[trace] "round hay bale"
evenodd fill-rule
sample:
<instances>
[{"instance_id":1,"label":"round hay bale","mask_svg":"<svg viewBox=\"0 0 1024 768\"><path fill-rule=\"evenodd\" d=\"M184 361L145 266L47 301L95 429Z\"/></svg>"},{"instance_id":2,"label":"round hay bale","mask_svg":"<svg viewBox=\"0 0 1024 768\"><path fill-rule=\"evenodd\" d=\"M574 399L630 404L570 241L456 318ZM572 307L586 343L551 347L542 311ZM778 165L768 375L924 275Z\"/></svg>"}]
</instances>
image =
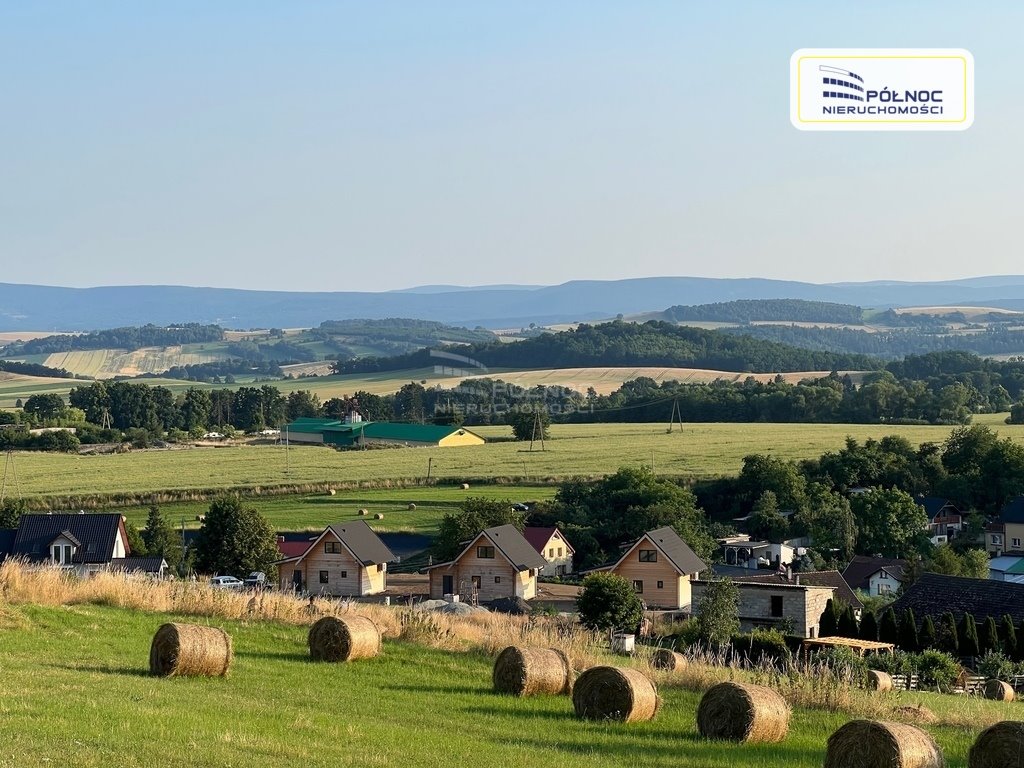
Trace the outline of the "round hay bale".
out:
<instances>
[{"instance_id":1,"label":"round hay bale","mask_svg":"<svg viewBox=\"0 0 1024 768\"><path fill-rule=\"evenodd\" d=\"M360 516L368 516L369 514L369 510L364 508L360 508L362 509L359 509L357 514Z\"/></svg>"},{"instance_id":2,"label":"round hay bale","mask_svg":"<svg viewBox=\"0 0 1024 768\"><path fill-rule=\"evenodd\" d=\"M710 739L756 743L773 743L782 741L788 733L790 714L790 707L780 694L773 689L755 685L730 682L724 682L711 687L703 696L697 709L697 727L701 735Z\"/></svg>"},{"instance_id":3,"label":"round hay bale","mask_svg":"<svg viewBox=\"0 0 1024 768\"><path fill-rule=\"evenodd\" d=\"M381 644L380 632L374 623L366 617L355 615L350 615L343 618L328 616L321 618L310 627L308 641L311 659L315 661L338 662L374 657L380 652Z\"/></svg>"},{"instance_id":4,"label":"round hay bale","mask_svg":"<svg viewBox=\"0 0 1024 768\"><path fill-rule=\"evenodd\" d=\"M651 661L652 668L665 671L674 671L684 669L688 663L685 657L681 654L671 650L663 648L656 651L653 655Z\"/></svg>"},{"instance_id":5,"label":"round hay bale","mask_svg":"<svg viewBox=\"0 0 1024 768\"><path fill-rule=\"evenodd\" d=\"M582 673L575 683L572 696L575 712L580 717L592 720L613 720L623 722L635 722L652 720L661 706L655 683L635 669L598 666L589 669Z\"/></svg>"},{"instance_id":6,"label":"round hay bale","mask_svg":"<svg viewBox=\"0 0 1024 768\"><path fill-rule=\"evenodd\" d=\"M945 762L941 751L929 734L914 726L900 723L865 720L854 720L842 726L828 738L824 768L945 768Z\"/></svg>"},{"instance_id":7,"label":"round hay bale","mask_svg":"<svg viewBox=\"0 0 1024 768\"><path fill-rule=\"evenodd\" d=\"M468 483L462 483L461 485L461 489L464 490L469 490L470 486Z\"/></svg>"},{"instance_id":8,"label":"round hay bale","mask_svg":"<svg viewBox=\"0 0 1024 768\"><path fill-rule=\"evenodd\" d=\"M542 694L567 694L572 690L573 670L568 658L563 652L557 649L532 648L511 646L504 649L496 659L493 670L493 683L495 692L523 696Z\"/></svg>"},{"instance_id":9,"label":"round hay bale","mask_svg":"<svg viewBox=\"0 0 1024 768\"><path fill-rule=\"evenodd\" d=\"M867 687L872 690L881 692L885 692L893 690L893 683L891 675L881 671L873 670L869 670L868 673Z\"/></svg>"},{"instance_id":10,"label":"round hay bale","mask_svg":"<svg viewBox=\"0 0 1024 768\"><path fill-rule=\"evenodd\" d=\"M986 682L984 693L985 698L990 700L1012 702L1016 696L1013 687L1008 683L995 679L991 679Z\"/></svg>"},{"instance_id":11,"label":"round hay bale","mask_svg":"<svg viewBox=\"0 0 1024 768\"><path fill-rule=\"evenodd\" d=\"M226 676L233 658L232 638L224 629L188 624L166 623L159 627L152 641L150 653L150 674L163 677L180 676Z\"/></svg>"},{"instance_id":12,"label":"round hay bale","mask_svg":"<svg viewBox=\"0 0 1024 768\"><path fill-rule=\"evenodd\" d=\"M383 520L384 518L384 514L382 513L377 513L374 515L374 519L379 520Z\"/></svg>"},{"instance_id":13,"label":"round hay bale","mask_svg":"<svg viewBox=\"0 0 1024 768\"><path fill-rule=\"evenodd\" d=\"M336 490L332 488L333 489L328 489L328 494L331 496L335 496L336 494Z\"/></svg>"},{"instance_id":14,"label":"round hay bale","mask_svg":"<svg viewBox=\"0 0 1024 768\"><path fill-rule=\"evenodd\" d=\"M989 727L979 735L969 751L968 768L1024 768L1024 722L1016 721L1003 721Z\"/></svg>"},{"instance_id":15,"label":"round hay bale","mask_svg":"<svg viewBox=\"0 0 1024 768\"><path fill-rule=\"evenodd\" d=\"M409 503L407 509L410 511L414 511L418 508L417 507L415 503Z\"/></svg>"}]
</instances>

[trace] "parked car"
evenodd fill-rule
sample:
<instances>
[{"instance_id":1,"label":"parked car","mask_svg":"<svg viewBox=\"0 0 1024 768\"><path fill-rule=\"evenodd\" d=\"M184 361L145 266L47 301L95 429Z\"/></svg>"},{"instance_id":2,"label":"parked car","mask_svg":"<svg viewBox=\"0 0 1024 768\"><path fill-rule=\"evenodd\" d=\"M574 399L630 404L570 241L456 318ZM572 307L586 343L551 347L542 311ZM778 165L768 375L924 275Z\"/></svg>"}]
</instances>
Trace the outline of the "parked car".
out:
<instances>
[{"instance_id":1,"label":"parked car","mask_svg":"<svg viewBox=\"0 0 1024 768\"><path fill-rule=\"evenodd\" d=\"M217 576L210 579L210 584L212 588L233 589L242 589L244 586L244 582L233 576Z\"/></svg>"},{"instance_id":2,"label":"parked car","mask_svg":"<svg viewBox=\"0 0 1024 768\"><path fill-rule=\"evenodd\" d=\"M267 587L267 578L265 573L261 572L251 572L244 582L245 587L256 589L263 589Z\"/></svg>"}]
</instances>

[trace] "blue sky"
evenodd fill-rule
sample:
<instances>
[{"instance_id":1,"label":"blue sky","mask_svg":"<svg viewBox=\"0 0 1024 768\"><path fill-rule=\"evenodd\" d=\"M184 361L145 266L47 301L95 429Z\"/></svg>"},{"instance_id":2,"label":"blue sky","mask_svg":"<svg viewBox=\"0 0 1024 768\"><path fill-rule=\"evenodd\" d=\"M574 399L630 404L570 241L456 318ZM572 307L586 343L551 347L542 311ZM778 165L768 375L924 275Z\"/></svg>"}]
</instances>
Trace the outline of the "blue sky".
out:
<instances>
[{"instance_id":1,"label":"blue sky","mask_svg":"<svg viewBox=\"0 0 1024 768\"><path fill-rule=\"evenodd\" d=\"M657 275L754 276L809 280L942 279L969 275L1024 273L1018 251L1022 169L1020 79L1024 4L915 2L803 3L404 2L22 3L3 0L0 14L0 281L64 285L171 284L322 290L386 290L420 284L537 283ZM804 133L788 120L788 58L800 47L963 47L976 61L976 121L963 133Z\"/></svg>"}]
</instances>

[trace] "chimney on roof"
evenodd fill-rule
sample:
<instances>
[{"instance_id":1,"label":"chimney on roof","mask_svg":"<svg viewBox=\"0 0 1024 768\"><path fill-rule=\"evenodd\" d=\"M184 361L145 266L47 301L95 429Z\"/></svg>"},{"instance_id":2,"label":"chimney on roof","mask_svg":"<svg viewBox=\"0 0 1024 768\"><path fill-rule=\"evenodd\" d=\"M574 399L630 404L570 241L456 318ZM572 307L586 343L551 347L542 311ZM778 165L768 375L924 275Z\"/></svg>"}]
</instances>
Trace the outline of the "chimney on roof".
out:
<instances>
[{"instance_id":1,"label":"chimney on roof","mask_svg":"<svg viewBox=\"0 0 1024 768\"><path fill-rule=\"evenodd\" d=\"M786 566L786 579L789 583L793 581L793 575L792 564Z\"/></svg>"},{"instance_id":2,"label":"chimney on roof","mask_svg":"<svg viewBox=\"0 0 1024 768\"><path fill-rule=\"evenodd\" d=\"M799 586L801 582L800 579L800 575L798 574L796 574L795 579L795 584Z\"/></svg>"}]
</instances>

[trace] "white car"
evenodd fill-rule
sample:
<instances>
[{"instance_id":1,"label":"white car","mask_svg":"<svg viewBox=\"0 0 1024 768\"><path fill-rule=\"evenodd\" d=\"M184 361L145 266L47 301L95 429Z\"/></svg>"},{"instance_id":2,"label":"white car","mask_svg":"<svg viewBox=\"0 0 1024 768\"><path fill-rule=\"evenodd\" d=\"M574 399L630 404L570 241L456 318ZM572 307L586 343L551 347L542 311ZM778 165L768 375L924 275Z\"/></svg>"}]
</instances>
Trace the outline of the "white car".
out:
<instances>
[{"instance_id":1,"label":"white car","mask_svg":"<svg viewBox=\"0 0 1024 768\"><path fill-rule=\"evenodd\" d=\"M210 579L210 586L214 588L233 589L242 589L244 585L242 581L232 576L217 576Z\"/></svg>"}]
</instances>

